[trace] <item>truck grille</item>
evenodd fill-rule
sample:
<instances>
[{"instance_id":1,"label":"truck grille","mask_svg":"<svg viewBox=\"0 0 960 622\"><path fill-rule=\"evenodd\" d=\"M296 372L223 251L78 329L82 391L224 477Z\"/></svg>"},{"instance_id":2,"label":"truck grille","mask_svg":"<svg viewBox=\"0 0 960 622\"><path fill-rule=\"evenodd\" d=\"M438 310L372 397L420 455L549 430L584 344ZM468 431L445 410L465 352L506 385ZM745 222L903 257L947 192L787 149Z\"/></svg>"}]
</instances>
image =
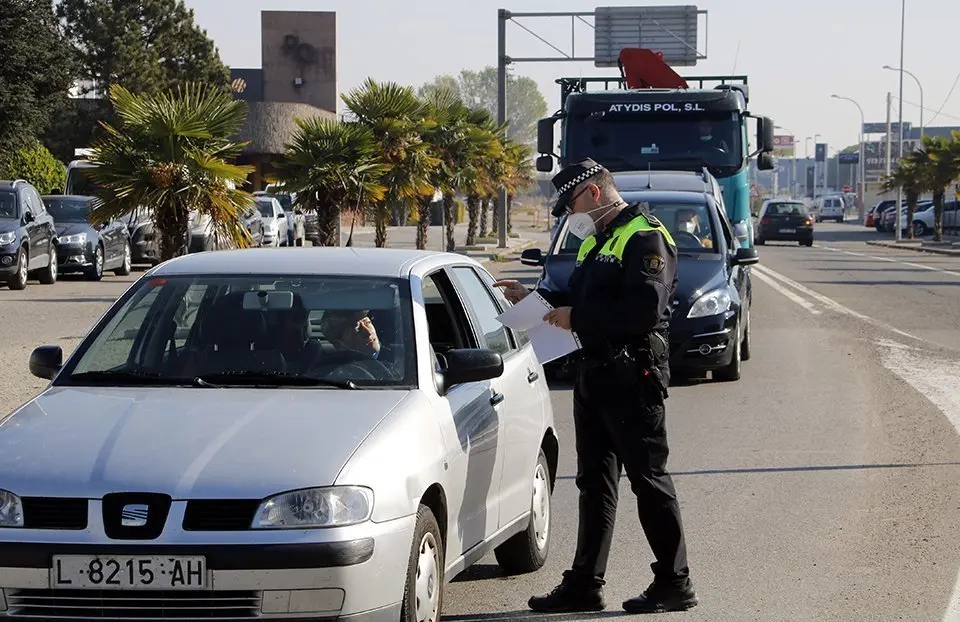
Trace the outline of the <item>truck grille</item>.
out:
<instances>
[{"instance_id":1,"label":"truck grille","mask_svg":"<svg viewBox=\"0 0 960 622\"><path fill-rule=\"evenodd\" d=\"M25 497L21 499L24 513L24 528L33 529L82 530L87 527L88 511L88 503L86 499L64 498Z\"/></svg>"},{"instance_id":2,"label":"truck grille","mask_svg":"<svg viewBox=\"0 0 960 622\"><path fill-rule=\"evenodd\" d=\"M183 529L189 531L240 531L249 529L255 514L261 502L257 500L190 500L187 504L183 522Z\"/></svg>"},{"instance_id":3,"label":"truck grille","mask_svg":"<svg viewBox=\"0 0 960 622\"><path fill-rule=\"evenodd\" d=\"M161 591L151 592L120 590L54 590L32 589L8 591L8 614L21 619L102 620L138 619L143 620L192 619L245 619L259 617L262 593L251 591Z\"/></svg>"}]
</instances>

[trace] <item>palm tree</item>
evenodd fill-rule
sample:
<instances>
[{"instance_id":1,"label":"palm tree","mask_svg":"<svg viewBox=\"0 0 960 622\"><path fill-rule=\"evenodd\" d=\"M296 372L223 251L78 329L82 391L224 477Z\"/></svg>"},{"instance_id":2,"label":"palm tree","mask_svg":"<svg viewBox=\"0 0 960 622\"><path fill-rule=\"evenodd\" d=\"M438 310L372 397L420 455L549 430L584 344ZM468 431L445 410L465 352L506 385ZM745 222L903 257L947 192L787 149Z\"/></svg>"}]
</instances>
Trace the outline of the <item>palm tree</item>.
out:
<instances>
[{"instance_id":1,"label":"palm tree","mask_svg":"<svg viewBox=\"0 0 960 622\"><path fill-rule=\"evenodd\" d=\"M882 187L882 192L891 192L899 189L903 191L906 197L908 233L909 239L915 239L915 230L913 226L913 218L919 197L928 190L924 184L925 180L918 169L916 158L909 157L900 160L898 166L890 175L883 180Z\"/></svg>"},{"instance_id":2,"label":"palm tree","mask_svg":"<svg viewBox=\"0 0 960 622\"><path fill-rule=\"evenodd\" d=\"M286 146L285 161L280 165L278 175L286 190L297 193L297 202L303 209L317 213L320 242L322 246L338 246L337 227L341 210L347 207L357 209L364 204L382 201L386 194L386 189L380 181L391 168L380 160L380 149L370 128L356 123L346 123L336 120L316 117L296 120L297 128L290 144Z\"/></svg>"},{"instance_id":3,"label":"palm tree","mask_svg":"<svg viewBox=\"0 0 960 622\"><path fill-rule=\"evenodd\" d=\"M376 246L385 247L391 206L405 206L419 201L422 196L435 192L430 177L439 161L430 151L430 145L423 140L422 134L428 127L428 106L418 99L412 89L389 82L380 84L368 78L362 86L343 96L343 100L349 109L357 118L357 122L371 130L380 150L382 161L390 167L383 177L383 185L387 188L384 197L373 202L376 231Z\"/></svg>"},{"instance_id":4,"label":"palm tree","mask_svg":"<svg viewBox=\"0 0 960 622\"><path fill-rule=\"evenodd\" d=\"M471 146L466 169L467 183L465 189L467 196L468 220L467 245L475 244L478 222L483 199L494 189L504 169L504 142L506 138L506 125L498 126L486 109L476 109L471 111L468 120L473 127Z\"/></svg>"},{"instance_id":5,"label":"palm tree","mask_svg":"<svg viewBox=\"0 0 960 622\"><path fill-rule=\"evenodd\" d=\"M505 154L506 174L503 181L507 191L507 207L506 211L507 221L507 232L512 234L512 226L511 217L513 201L517 193L527 190L535 184L535 178L531 164L532 149L527 145L511 141L506 147Z\"/></svg>"},{"instance_id":6,"label":"palm tree","mask_svg":"<svg viewBox=\"0 0 960 622\"><path fill-rule=\"evenodd\" d=\"M919 176L924 179L933 196L935 214L934 237L935 241L942 241L943 237L942 221L945 195L946 190L960 174L960 159L956 154L957 150L956 141L960 141L960 133L954 132L952 138L924 136L922 140L922 146L910 156L916 160Z\"/></svg>"},{"instance_id":7,"label":"palm tree","mask_svg":"<svg viewBox=\"0 0 960 622\"><path fill-rule=\"evenodd\" d=\"M251 239L239 217L253 205L252 195L237 188L245 183L251 168L230 164L240 154L243 144L233 140L245 122L246 104L216 86L189 83L156 95L135 95L119 85L111 86L109 95L118 123L116 127L103 123L106 134L92 146L91 177L101 186L90 219L95 224L121 218L139 208L152 211L155 230L159 233L161 261L167 260L185 252L189 217L192 210L210 218L218 245L248 246Z\"/></svg>"}]
</instances>

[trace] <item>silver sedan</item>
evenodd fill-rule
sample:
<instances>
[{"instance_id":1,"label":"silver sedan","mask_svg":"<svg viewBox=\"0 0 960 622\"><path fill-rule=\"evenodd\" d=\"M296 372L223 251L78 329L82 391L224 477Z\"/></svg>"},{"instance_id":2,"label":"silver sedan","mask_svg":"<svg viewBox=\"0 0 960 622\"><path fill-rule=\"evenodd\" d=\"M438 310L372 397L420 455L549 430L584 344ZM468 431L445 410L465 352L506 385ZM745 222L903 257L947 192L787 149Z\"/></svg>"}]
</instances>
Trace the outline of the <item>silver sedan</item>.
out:
<instances>
[{"instance_id":1,"label":"silver sedan","mask_svg":"<svg viewBox=\"0 0 960 622\"><path fill-rule=\"evenodd\" d=\"M0 421L0 619L166 619L173 611L180 618L439 621L444 584L492 549L502 568L512 573L536 571L547 558L551 526L550 499L557 468L558 440L544 374L526 337L504 327L495 319L508 305L481 264L460 255L383 249L318 248L269 250L251 249L190 255L164 263L145 274L113 305L66 361L58 345L38 347L31 356L30 371L52 383L38 396Z\"/></svg>"}]
</instances>

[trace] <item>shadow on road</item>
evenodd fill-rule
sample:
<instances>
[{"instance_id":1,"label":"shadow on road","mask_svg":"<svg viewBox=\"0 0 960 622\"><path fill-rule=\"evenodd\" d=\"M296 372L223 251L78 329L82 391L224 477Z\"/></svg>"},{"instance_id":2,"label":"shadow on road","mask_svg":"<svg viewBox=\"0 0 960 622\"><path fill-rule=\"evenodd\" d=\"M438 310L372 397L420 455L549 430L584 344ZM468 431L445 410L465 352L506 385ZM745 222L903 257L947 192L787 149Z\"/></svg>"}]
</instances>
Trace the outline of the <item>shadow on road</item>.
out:
<instances>
[{"instance_id":1,"label":"shadow on road","mask_svg":"<svg viewBox=\"0 0 960 622\"><path fill-rule=\"evenodd\" d=\"M455 621L459 622L505 620L526 620L539 621L554 620L565 621L599 620L617 617L636 617L623 611L607 611L595 613L559 614L547 614L537 613L527 610L519 610L511 612L446 616L442 616L441 621Z\"/></svg>"},{"instance_id":2,"label":"shadow on road","mask_svg":"<svg viewBox=\"0 0 960 622\"><path fill-rule=\"evenodd\" d=\"M828 243L833 242L863 242L875 240L892 240L892 235L881 233L872 228L863 227L862 225L851 223L845 223L840 229L822 230L815 227L814 232L814 243L824 242Z\"/></svg>"},{"instance_id":3,"label":"shadow on road","mask_svg":"<svg viewBox=\"0 0 960 622\"><path fill-rule=\"evenodd\" d=\"M58 304L67 303L112 303L116 301L118 297L90 297L86 298L80 297L75 297L71 298L41 298L11 299L4 302L45 303L54 303Z\"/></svg>"},{"instance_id":4,"label":"shadow on road","mask_svg":"<svg viewBox=\"0 0 960 622\"><path fill-rule=\"evenodd\" d=\"M903 280L883 280L871 281L849 280L828 280L826 281L805 281L805 283L812 284L860 285L890 285L913 286L923 286L921 287L935 286L939 287L946 286L960 286L960 281L925 281Z\"/></svg>"}]
</instances>

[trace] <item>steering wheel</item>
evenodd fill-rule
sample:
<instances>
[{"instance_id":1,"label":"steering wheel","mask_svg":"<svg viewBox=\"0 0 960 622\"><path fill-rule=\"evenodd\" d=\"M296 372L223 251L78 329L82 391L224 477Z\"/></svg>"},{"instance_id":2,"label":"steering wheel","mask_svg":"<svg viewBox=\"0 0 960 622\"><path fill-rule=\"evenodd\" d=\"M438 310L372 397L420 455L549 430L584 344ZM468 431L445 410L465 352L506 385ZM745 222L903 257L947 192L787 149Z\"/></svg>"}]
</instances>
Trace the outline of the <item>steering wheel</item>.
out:
<instances>
[{"instance_id":1,"label":"steering wheel","mask_svg":"<svg viewBox=\"0 0 960 622\"><path fill-rule=\"evenodd\" d=\"M702 248L703 244L701 240L695 235L686 231L680 230L671 233L672 238L673 236L675 242L678 242L682 239L688 239L692 241L694 246ZM677 244L677 246L685 246L681 244Z\"/></svg>"},{"instance_id":2,"label":"steering wheel","mask_svg":"<svg viewBox=\"0 0 960 622\"><path fill-rule=\"evenodd\" d=\"M345 350L321 356L321 362L311 368L311 372L317 371L318 375L327 376L334 375L339 377L343 374L332 374L332 372L338 372L345 369L356 369L362 372L366 380L378 380L384 377L393 377L390 369L380 361L355 351ZM374 372L382 372L379 378ZM372 371L367 367L373 367Z\"/></svg>"}]
</instances>

